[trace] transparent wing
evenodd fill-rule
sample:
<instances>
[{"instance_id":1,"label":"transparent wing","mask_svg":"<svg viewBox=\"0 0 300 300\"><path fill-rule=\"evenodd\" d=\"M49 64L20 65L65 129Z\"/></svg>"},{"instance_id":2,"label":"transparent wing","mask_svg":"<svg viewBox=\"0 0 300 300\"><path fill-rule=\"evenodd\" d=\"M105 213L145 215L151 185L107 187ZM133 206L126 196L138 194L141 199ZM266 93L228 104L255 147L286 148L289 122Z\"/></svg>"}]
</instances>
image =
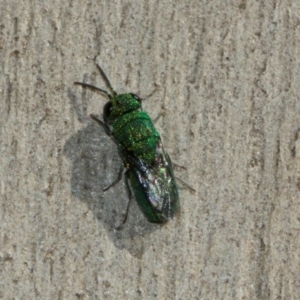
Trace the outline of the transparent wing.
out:
<instances>
[{"instance_id":1,"label":"transparent wing","mask_svg":"<svg viewBox=\"0 0 300 300\"><path fill-rule=\"evenodd\" d=\"M153 164L149 165L139 158L133 155L127 155L126 160L129 165L129 168L131 172L131 184L135 193L138 203L141 209L150 222L159 223L164 223L172 219L179 210L180 209L178 191L173 171L172 164L169 155L165 152L160 141L157 147L157 153L156 158Z\"/></svg>"}]
</instances>

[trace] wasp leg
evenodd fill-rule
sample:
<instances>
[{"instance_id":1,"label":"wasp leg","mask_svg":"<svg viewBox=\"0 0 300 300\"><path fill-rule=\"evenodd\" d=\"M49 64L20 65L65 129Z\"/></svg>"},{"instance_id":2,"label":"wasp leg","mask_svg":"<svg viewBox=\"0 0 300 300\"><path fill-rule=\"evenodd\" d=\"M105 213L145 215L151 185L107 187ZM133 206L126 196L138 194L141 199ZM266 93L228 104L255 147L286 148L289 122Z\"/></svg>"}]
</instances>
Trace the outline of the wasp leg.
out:
<instances>
[{"instance_id":1,"label":"wasp leg","mask_svg":"<svg viewBox=\"0 0 300 300\"><path fill-rule=\"evenodd\" d=\"M105 131L106 134L111 137L113 136L112 133L112 132L107 124L103 122L94 115L92 114L89 116L94 120L101 126L102 126Z\"/></svg>"},{"instance_id":2,"label":"wasp leg","mask_svg":"<svg viewBox=\"0 0 300 300\"><path fill-rule=\"evenodd\" d=\"M108 186L103 189L103 191L107 191L109 189L119 182L122 178L124 167L122 164L119 170L117 179Z\"/></svg>"},{"instance_id":3,"label":"wasp leg","mask_svg":"<svg viewBox=\"0 0 300 300\"><path fill-rule=\"evenodd\" d=\"M175 176L176 179L181 182L181 184L185 186L190 190L191 190L193 194L194 193L197 191L181 179Z\"/></svg>"},{"instance_id":4,"label":"wasp leg","mask_svg":"<svg viewBox=\"0 0 300 300\"><path fill-rule=\"evenodd\" d=\"M175 176L176 179L181 182L181 184L185 186L191 191L193 192L191 193L195 193L197 191L181 179ZM166 158L169 164L170 164L175 167L175 166L181 168L186 169L185 167L177 164L171 161L170 157L166 152Z\"/></svg>"},{"instance_id":5,"label":"wasp leg","mask_svg":"<svg viewBox=\"0 0 300 300\"><path fill-rule=\"evenodd\" d=\"M166 114L164 111L162 112L160 112L157 117L153 120L153 123L156 124L160 118L165 116ZM163 106L162 110L166 110L165 106L164 108Z\"/></svg>"},{"instance_id":6,"label":"wasp leg","mask_svg":"<svg viewBox=\"0 0 300 300\"><path fill-rule=\"evenodd\" d=\"M175 169L175 167L178 168L186 170L187 168L184 166L180 165L177 163L173 161L172 160L172 164Z\"/></svg>"},{"instance_id":7,"label":"wasp leg","mask_svg":"<svg viewBox=\"0 0 300 300\"><path fill-rule=\"evenodd\" d=\"M128 201L126 210L124 219L120 225L116 227L116 230L121 230L126 222L127 220L130 204L132 197L132 193L129 184L128 179L129 181L129 171L128 169L125 173L125 183L128 196Z\"/></svg>"},{"instance_id":8,"label":"wasp leg","mask_svg":"<svg viewBox=\"0 0 300 300\"><path fill-rule=\"evenodd\" d=\"M158 89L158 85L156 84L154 84L155 86L154 90L149 94L141 99L144 100L142 101L146 100L151 97L155 94L155 91L156 93Z\"/></svg>"}]
</instances>

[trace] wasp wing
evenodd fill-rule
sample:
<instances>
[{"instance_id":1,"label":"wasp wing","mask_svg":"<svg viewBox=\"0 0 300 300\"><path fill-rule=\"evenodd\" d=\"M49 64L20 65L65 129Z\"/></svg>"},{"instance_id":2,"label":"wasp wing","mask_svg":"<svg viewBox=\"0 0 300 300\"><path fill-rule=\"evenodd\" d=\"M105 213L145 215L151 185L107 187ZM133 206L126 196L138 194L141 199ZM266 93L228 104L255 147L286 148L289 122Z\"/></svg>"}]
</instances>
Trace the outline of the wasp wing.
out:
<instances>
[{"instance_id":1,"label":"wasp wing","mask_svg":"<svg viewBox=\"0 0 300 300\"><path fill-rule=\"evenodd\" d=\"M130 181L136 197L136 199L142 211L149 221L155 223L165 223L172 219L179 210L180 209L178 191L176 183L171 160L168 154L164 150L160 141L157 146L156 156L155 160L151 165L143 161L143 160L132 154L127 154L126 159L130 172Z\"/></svg>"}]
</instances>

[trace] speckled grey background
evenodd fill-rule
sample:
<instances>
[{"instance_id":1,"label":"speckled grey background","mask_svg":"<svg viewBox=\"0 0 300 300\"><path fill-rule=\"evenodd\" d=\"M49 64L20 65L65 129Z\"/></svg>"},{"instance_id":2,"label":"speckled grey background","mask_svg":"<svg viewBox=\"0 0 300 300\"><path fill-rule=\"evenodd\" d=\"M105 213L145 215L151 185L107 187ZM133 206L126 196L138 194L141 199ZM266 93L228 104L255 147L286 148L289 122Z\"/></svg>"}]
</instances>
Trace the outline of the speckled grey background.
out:
<instances>
[{"instance_id":1,"label":"speckled grey background","mask_svg":"<svg viewBox=\"0 0 300 300\"><path fill-rule=\"evenodd\" d=\"M300 299L300 105L299 96L300 70L300 2L290 0L266 1L206 1L202 0L182 1L8 1L0 0L0 87L1 95L0 118L0 299L208 299ZM187 169L176 169L176 174L196 189L195 195L185 188L180 189L182 209L181 218L163 227L148 224L135 204L131 206L128 221L122 231L116 232L113 228L122 221L127 199L123 182L103 194L102 189L116 178L120 163L116 147L100 127L88 118L90 112L101 115L105 97L73 85L74 81L87 81L105 89L104 83L95 66L95 62L100 63L118 92L132 91L143 97L158 89L143 105L154 120L163 112L156 124L172 159Z\"/></svg>"}]
</instances>

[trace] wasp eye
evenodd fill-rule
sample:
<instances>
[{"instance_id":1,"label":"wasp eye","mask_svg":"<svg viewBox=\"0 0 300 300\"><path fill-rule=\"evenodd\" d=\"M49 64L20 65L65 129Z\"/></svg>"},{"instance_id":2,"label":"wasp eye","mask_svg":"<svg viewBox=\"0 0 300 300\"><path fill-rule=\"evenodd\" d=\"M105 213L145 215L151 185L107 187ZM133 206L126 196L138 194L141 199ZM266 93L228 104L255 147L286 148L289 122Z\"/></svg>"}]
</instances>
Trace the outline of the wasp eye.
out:
<instances>
[{"instance_id":1,"label":"wasp eye","mask_svg":"<svg viewBox=\"0 0 300 300\"><path fill-rule=\"evenodd\" d=\"M104 105L103 112L103 117L105 121L108 121L109 118L112 110L112 104L110 101L108 102Z\"/></svg>"},{"instance_id":2,"label":"wasp eye","mask_svg":"<svg viewBox=\"0 0 300 300\"><path fill-rule=\"evenodd\" d=\"M131 96L134 97L137 101L141 102L142 100L139 96L133 93L131 93Z\"/></svg>"}]
</instances>

